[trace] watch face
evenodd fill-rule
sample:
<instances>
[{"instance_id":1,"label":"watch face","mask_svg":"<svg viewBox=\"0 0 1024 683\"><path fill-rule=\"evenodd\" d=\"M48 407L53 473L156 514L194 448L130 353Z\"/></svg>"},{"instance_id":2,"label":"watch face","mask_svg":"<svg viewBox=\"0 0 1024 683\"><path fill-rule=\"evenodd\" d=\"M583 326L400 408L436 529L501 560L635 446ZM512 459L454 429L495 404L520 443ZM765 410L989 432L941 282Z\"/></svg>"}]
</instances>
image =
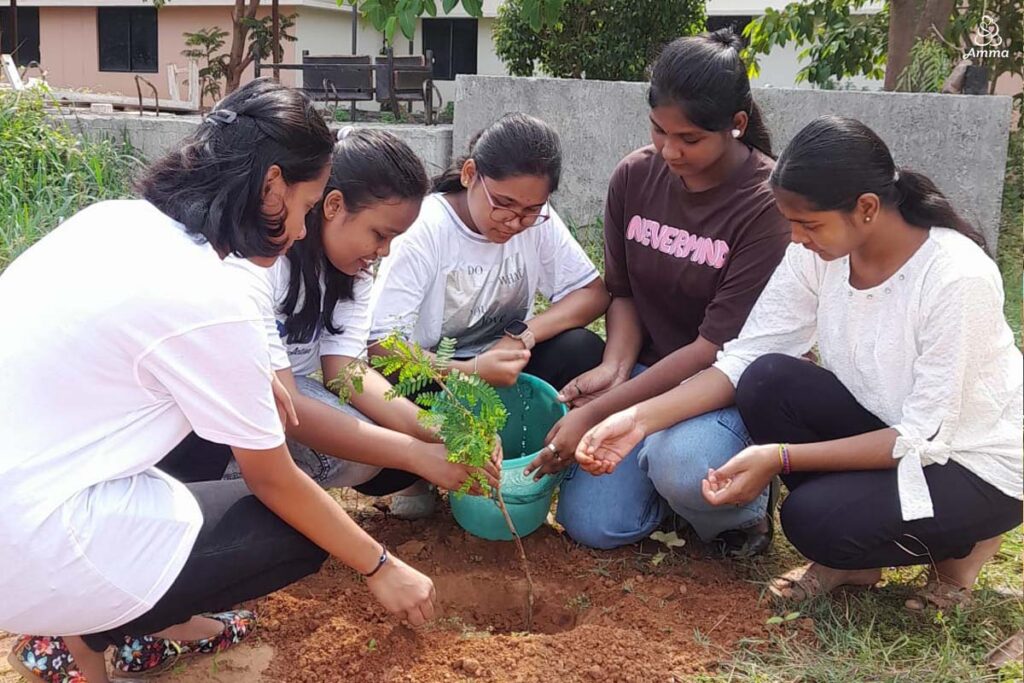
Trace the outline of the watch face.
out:
<instances>
[{"instance_id":1,"label":"watch face","mask_svg":"<svg viewBox=\"0 0 1024 683\"><path fill-rule=\"evenodd\" d=\"M512 321L505 329L506 333L513 336L520 336L528 330L528 327L526 323L522 321Z\"/></svg>"}]
</instances>

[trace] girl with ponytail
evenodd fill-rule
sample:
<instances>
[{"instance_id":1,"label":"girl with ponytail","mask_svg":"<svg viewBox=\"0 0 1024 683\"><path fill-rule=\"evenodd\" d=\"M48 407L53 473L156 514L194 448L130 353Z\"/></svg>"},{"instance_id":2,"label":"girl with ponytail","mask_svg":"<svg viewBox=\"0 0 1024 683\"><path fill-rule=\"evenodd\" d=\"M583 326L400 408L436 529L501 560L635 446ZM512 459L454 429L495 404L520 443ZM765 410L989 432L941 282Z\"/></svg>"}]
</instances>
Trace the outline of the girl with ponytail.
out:
<instances>
[{"instance_id":1,"label":"girl with ponytail","mask_svg":"<svg viewBox=\"0 0 1024 683\"><path fill-rule=\"evenodd\" d=\"M708 34L678 39L666 45L652 67L648 97L652 144L630 154L616 167L609 186L605 217L606 281L613 298L608 314L608 344L600 367L574 378L563 390L563 398L574 408L549 434L549 449L527 469L541 474L566 467L583 433L609 415L667 390L710 366L724 343L735 337L788 244L788 229L776 206L767 180L774 164L769 134L751 91L738 37L727 28ZM769 491L742 507L721 510L705 504L700 495L700 482L709 467L719 467L748 443L748 436L736 410L730 407L651 436L615 473L599 476L582 471L570 472L560 495L558 516L568 533L581 543L602 549L643 540L673 513L685 519L705 541L714 541L722 552L735 557L765 551L771 540L771 516L766 514Z\"/></svg>"},{"instance_id":2,"label":"girl with ponytail","mask_svg":"<svg viewBox=\"0 0 1024 683\"><path fill-rule=\"evenodd\" d=\"M260 268L243 259L229 259L262 307L274 371L293 397L297 422L286 425L290 451L300 468L323 487L352 487L368 496L398 493L423 479L446 489L458 489L469 475L466 467L448 462L445 447L417 422L418 407L406 399L385 400L391 383L370 368L363 377L363 391L354 393L349 404L341 406L336 395L324 385L366 350L370 322L369 300L374 263L388 255L393 238L405 232L416 218L429 183L421 162L408 145L386 131L346 127L339 133L324 194L306 217L306 235L270 268ZM416 496L397 496L392 504L397 516L413 517L428 513ZM238 476L237 466L230 467L228 477Z\"/></svg>"},{"instance_id":3,"label":"girl with ponytail","mask_svg":"<svg viewBox=\"0 0 1024 683\"><path fill-rule=\"evenodd\" d=\"M770 589L779 597L802 600L847 584L872 585L880 579L882 567L929 564L930 582L907 606L918 610L928 602L945 609L966 600L983 564L999 550L1001 536L1022 521L1022 357L1002 313L1004 299L1000 273L982 248L979 235L926 176L896 166L884 142L864 124L848 118L821 117L798 133L781 157L770 179L780 209L791 223L793 243L756 304L739 338L727 344L713 367L679 388L611 417L585 436L576 457L586 469L610 470L643 434L734 402L755 444L708 473L701 490L708 504L730 507L747 504L778 474L790 490L779 516L788 539L811 562L774 580ZM820 366L801 358L817 345Z\"/></svg>"}]
</instances>

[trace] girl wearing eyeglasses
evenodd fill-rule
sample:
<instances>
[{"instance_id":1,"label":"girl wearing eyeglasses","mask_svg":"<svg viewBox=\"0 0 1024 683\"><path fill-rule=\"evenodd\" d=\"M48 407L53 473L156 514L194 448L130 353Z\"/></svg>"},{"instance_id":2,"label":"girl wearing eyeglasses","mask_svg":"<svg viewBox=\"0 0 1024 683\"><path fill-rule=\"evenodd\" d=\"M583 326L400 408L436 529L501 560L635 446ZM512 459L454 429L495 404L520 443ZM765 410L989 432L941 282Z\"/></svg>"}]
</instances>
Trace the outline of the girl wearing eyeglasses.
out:
<instances>
[{"instance_id":1,"label":"girl wearing eyeglasses","mask_svg":"<svg viewBox=\"0 0 1024 683\"><path fill-rule=\"evenodd\" d=\"M597 269L547 201L560 182L561 150L556 132L544 122L522 113L507 114L481 132L471 144L469 153L433 182L434 194L428 196L414 225L393 243L392 255L383 262L372 295L373 318L370 339L379 339L396 329L427 350L434 350L444 336L458 339L454 367L468 373L475 372L494 386L511 386L522 371L540 377L557 388L601 362L604 344L599 337L584 328L606 310L609 298ZM553 303L550 308L534 316L534 301L538 291Z\"/></svg>"}]
</instances>

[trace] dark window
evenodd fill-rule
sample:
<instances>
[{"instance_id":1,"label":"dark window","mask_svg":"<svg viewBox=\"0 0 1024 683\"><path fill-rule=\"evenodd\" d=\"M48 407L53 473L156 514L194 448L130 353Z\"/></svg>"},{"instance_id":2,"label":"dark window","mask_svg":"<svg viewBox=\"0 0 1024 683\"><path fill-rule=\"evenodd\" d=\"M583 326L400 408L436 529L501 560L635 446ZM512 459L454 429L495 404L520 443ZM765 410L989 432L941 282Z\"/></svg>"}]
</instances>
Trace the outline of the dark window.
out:
<instances>
[{"instance_id":1,"label":"dark window","mask_svg":"<svg viewBox=\"0 0 1024 683\"><path fill-rule=\"evenodd\" d=\"M423 32L423 49L433 51L433 77L438 80L453 80L457 74L477 74L477 19L436 19L424 18L422 22Z\"/></svg>"},{"instance_id":2,"label":"dark window","mask_svg":"<svg viewBox=\"0 0 1024 683\"><path fill-rule=\"evenodd\" d=\"M712 32L724 28L732 28L733 32L743 40L745 45L747 41L742 34L746 26L753 20L754 16L732 15L718 15L714 16L707 16L706 21L707 31Z\"/></svg>"},{"instance_id":3,"label":"dark window","mask_svg":"<svg viewBox=\"0 0 1024 683\"><path fill-rule=\"evenodd\" d=\"M39 7L17 7L18 46L14 46L14 37L12 33L12 11L10 7L0 8L0 53L13 54L15 63L22 66L34 61L40 63Z\"/></svg>"},{"instance_id":4,"label":"dark window","mask_svg":"<svg viewBox=\"0 0 1024 683\"><path fill-rule=\"evenodd\" d=\"M138 8L102 7L97 9L97 19L99 39L99 70L104 71L157 73L158 67L157 9L153 8Z\"/></svg>"}]
</instances>

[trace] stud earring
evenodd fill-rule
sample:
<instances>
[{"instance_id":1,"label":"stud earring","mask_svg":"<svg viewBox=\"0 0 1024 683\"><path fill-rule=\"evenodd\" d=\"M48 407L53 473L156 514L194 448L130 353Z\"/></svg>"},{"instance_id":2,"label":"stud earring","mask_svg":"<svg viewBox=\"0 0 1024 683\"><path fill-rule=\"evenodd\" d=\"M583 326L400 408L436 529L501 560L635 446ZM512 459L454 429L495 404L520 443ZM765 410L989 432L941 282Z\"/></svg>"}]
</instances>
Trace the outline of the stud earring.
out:
<instances>
[{"instance_id":1,"label":"stud earring","mask_svg":"<svg viewBox=\"0 0 1024 683\"><path fill-rule=\"evenodd\" d=\"M865 218L865 222L869 223L873 220L872 219L870 216L868 216L866 217Z\"/></svg>"},{"instance_id":2,"label":"stud earring","mask_svg":"<svg viewBox=\"0 0 1024 683\"><path fill-rule=\"evenodd\" d=\"M738 129L733 129L731 132L732 137L735 138L739 138L742 134L740 130Z\"/></svg>"}]
</instances>

